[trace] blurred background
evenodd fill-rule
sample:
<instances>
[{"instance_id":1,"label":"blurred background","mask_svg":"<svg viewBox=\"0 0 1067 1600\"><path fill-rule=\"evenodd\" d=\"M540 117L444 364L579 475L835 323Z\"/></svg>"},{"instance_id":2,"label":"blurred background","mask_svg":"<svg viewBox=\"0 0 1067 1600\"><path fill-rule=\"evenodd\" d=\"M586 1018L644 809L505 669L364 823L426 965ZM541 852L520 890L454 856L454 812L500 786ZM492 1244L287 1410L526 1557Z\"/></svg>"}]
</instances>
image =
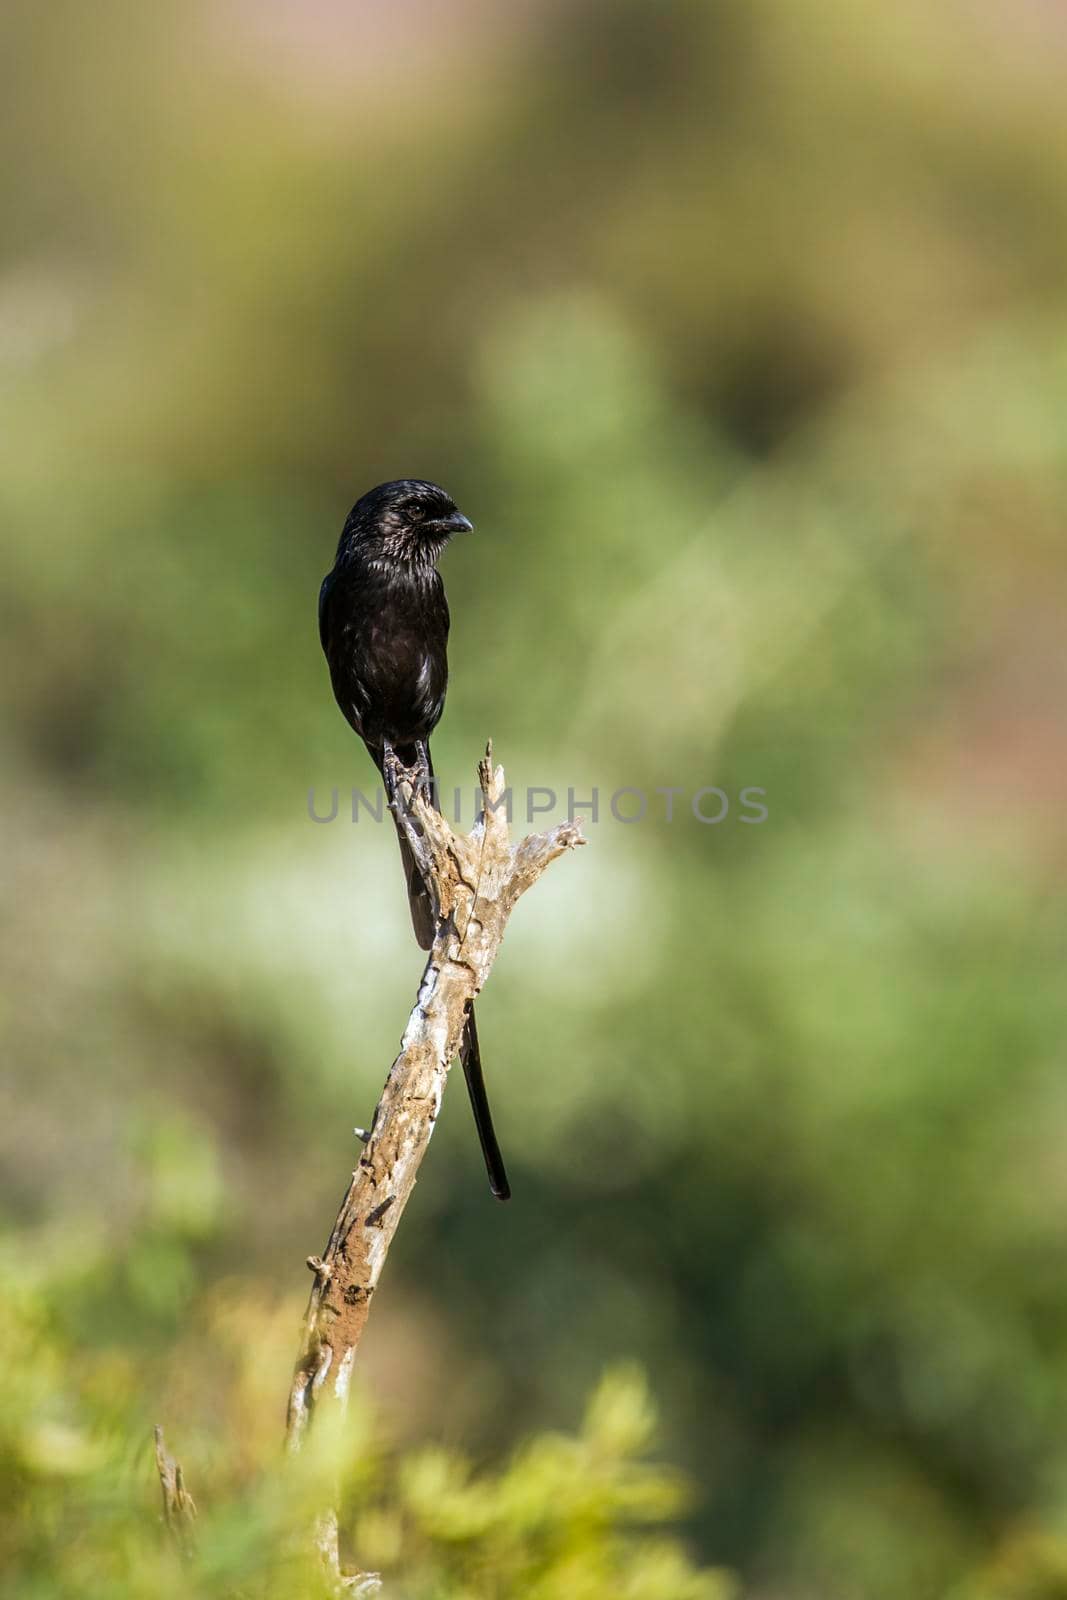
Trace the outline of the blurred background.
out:
<instances>
[{"instance_id":1,"label":"blurred background","mask_svg":"<svg viewBox=\"0 0 1067 1600\"><path fill-rule=\"evenodd\" d=\"M5 1557L26 1594L124 1592L97 1530L152 1489L147 1430L161 1420L205 1503L243 1492L248 1438L278 1441L311 1251L321 1250L420 975L391 830L346 821L345 795L373 772L334 704L316 633L316 593L350 503L382 478L437 478L477 525L442 561L453 614L450 701L434 750L444 783L468 785L487 734L515 786L682 788L674 821L599 822L519 909L478 1015L513 1203L489 1200L461 1084L454 1084L368 1326L353 1444L373 1428L389 1459L433 1445L492 1472L526 1436L575 1429L603 1371L635 1362L660 1413L650 1450L689 1478L679 1549L762 1600L1067 1595L1067 1106L1064 967L1067 763L1063 500L1067 475L1067 8L1053 0L693 0L483 1L216 0L214 5L8 2L2 24L4 218L0 289L0 521L3 531L3 1181ZM700 825L684 799L704 785L765 788L766 823ZM502 1578L468 1575L404 1593L511 1594ZM309 788L342 791L337 822L308 821ZM560 1595L623 1593L561 1580Z\"/></svg>"}]
</instances>

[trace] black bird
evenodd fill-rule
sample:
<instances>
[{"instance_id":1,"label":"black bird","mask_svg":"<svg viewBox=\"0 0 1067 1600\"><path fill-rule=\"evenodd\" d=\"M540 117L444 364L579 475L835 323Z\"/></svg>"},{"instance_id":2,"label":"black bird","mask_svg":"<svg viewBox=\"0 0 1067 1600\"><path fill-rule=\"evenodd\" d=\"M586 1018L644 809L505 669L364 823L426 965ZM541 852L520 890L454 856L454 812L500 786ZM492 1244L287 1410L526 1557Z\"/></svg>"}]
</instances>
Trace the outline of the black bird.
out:
<instances>
[{"instance_id":1,"label":"black bird","mask_svg":"<svg viewBox=\"0 0 1067 1600\"><path fill-rule=\"evenodd\" d=\"M435 565L451 537L473 527L444 490L429 481L406 479L380 484L357 501L344 524L333 568L322 583L319 599L320 636L337 704L364 743L390 791L384 757L391 750L405 767L418 769L431 794L433 774L428 741L442 714L447 686L447 647L450 619L443 583ZM509 1199L510 1190L489 1111L473 1007L468 1014L460 1055L492 1193L499 1199ZM435 927L429 895L398 822L397 826L414 931L422 949L431 948Z\"/></svg>"}]
</instances>

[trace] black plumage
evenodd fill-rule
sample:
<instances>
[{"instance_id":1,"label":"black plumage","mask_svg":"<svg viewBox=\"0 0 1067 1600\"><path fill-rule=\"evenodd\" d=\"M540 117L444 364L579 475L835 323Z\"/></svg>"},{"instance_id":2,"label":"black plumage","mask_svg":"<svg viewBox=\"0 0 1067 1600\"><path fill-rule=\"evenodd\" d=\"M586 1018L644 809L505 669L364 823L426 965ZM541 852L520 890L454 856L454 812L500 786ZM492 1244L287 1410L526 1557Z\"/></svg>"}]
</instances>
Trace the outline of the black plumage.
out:
<instances>
[{"instance_id":1,"label":"black plumage","mask_svg":"<svg viewBox=\"0 0 1067 1600\"><path fill-rule=\"evenodd\" d=\"M418 769L432 790L433 771L428 741L442 714L447 686L447 648L450 620L444 585L435 564L451 537L472 527L442 488L424 480L400 480L376 486L356 503L345 522L332 571L324 578L319 597L320 636L338 706L367 748L383 778L386 752L391 749L405 767ZM461 1058L492 1191L504 1200L510 1192L490 1116L472 1006L461 1046ZM397 826L412 919L420 947L430 949L434 927L429 897L404 835Z\"/></svg>"}]
</instances>

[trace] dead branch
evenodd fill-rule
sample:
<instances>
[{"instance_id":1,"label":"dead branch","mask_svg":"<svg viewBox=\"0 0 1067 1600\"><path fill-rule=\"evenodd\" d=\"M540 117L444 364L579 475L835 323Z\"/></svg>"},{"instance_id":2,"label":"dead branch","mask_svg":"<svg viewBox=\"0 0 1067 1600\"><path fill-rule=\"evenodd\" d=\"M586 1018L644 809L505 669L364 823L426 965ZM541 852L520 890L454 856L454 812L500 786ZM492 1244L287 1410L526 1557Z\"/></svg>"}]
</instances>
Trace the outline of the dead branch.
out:
<instances>
[{"instance_id":1,"label":"dead branch","mask_svg":"<svg viewBox=\"0 0 1067 1600\"><path fill-rule=\"evenodd\" d=\"M493 766L491 744L478 768L484 811L469 835L458 834L417 792L414 773L394 771L402 825L431 893L436 917L436 935L397 1056L390 1070L356 1168L322 1256L307 1258L314 1277L288 1408L287 1444L298 1451L317 1413L344 1414L353 1364L389 1247L410 1196L438 1114L451 1062L459 1048L466 1012L488 978L514 904L556 858L584 842L577 824L566 823L512 845L507 811L508 797L502 768ZM320 1525L318 1540L327 1567L338 1574L336 1516L330 1512Z\"/></svg>"}]
</instances>

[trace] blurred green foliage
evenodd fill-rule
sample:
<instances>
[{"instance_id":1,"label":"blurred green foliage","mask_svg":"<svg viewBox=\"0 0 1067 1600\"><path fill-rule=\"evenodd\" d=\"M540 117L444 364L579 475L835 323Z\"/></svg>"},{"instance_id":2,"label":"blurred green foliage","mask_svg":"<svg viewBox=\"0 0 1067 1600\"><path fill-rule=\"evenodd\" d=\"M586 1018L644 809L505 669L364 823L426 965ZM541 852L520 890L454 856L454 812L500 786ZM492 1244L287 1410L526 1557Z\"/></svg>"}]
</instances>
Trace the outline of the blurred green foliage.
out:
<instances>
[{"instance_id":1,"label":"blurred green foliage","mask_svg":"<svg viewBox=\"0 0 1067 1600\"><path fill-rule=\"evenodd\" d=\"M454 674L435 756L446 784L467 782L488 733L514 784L602 792L592 845L522 904L480 1014L487 1068L516 1198L506 1211L487 1201L462 1097L452 1092L360 1354L392 1464L379 1499L353 1498L352 1529L419 1593L627 1593L716 1593L668 1550L618 1556L631 1509L663 1481L618 1444L601 1479L587 1467L600 1424L568 1437L604 1367L637 1359L663 1412L662 1450L695 1485L683 1533L756 1596L1039 1600L1067 1593L1067 1226L1063 852L1067 767L1063 506L1067 479L1067 40L1059 7L1029 0L879 7L870 0L533 0L508 8L230 1L207 6L11 2L3 14L5 231L0 264L0 516L7 578L2 593L2 1195L13 1276L7 1392L17 1433L2 1537L27 1595L176 1589L150 1552L143 1515L150 1423L161 1420L219 1534L204 1593L217 1593L284 1535L267 1479L295 1333L293 1301L258 1326L322 1242L419 976L387 830L307 821L307 793L371 785L367 761L333 706L315 632L315 597L348 505L381 478L414 472L443 480L478 527L446 555ZM705 785L766 789L767 823L701 826L684 798ZM674 822L613 823L606 798L621 786L683 790ZM218 1370L219 1327L247 1345L249 1321L277 1352L261 1387ZM367 1446L356 1418L346 1461L358 1476ZM516 1437L564 1436L512 1458Z\"/></svg>"},{"instance_id":2,"label":"blurred green foliage","mask_svg":"<svg viewBox=\"0 0 1067 1600\"><path fill-rule=\"evenodd\" d=\"M689 1493L679 1477L644 1460L656 1422L641 1372L620 1368L600 1383L577 1437L545 1434L527 1443L496 1475L476 1474L461 1455L437 1446L399 1454L376 1435L365 1395L358 1396L360 1449L315 1438L299 1458L280 1458L277 1403L297 1308L261 1302L254 1287L231 1280L218 1288L196 1329L202 1345L199 1375L215 1403L211 1428L194 1435L211 1497L202 1496L185 1562L164 1527L152 1490L144 1418L154 1399L139 1388L143 1343L88 1343L83 1318L99 1333L101 1303L120 1317L127 1337L162 1309L148 1274L115 1275L106 1259L54 1248L26 1265L13 1255L3 1262L2 1346L6 1371L19 1375L0 1402L0 1484L5 1510L0 1537L7 1592L30 1596L319 1596L328 1591L311 1553L311 1529L342 1481L342 1543L357 1550L363 1570L376 1561L389 1571L389 1592L414 1596L607 1600L618 1595L653 1600L728 1600L733 1586L719 1573L698 1571L661 1527L679 1516ZM141 1247L166 1281L173 1265L165 1243L147 1221ZM186 1349L179 1360L148 1368L157 1382L188 1386L192 1375ZM181 1255L181 1228L168 1243Z\"/></svg>"}]
</instances>

